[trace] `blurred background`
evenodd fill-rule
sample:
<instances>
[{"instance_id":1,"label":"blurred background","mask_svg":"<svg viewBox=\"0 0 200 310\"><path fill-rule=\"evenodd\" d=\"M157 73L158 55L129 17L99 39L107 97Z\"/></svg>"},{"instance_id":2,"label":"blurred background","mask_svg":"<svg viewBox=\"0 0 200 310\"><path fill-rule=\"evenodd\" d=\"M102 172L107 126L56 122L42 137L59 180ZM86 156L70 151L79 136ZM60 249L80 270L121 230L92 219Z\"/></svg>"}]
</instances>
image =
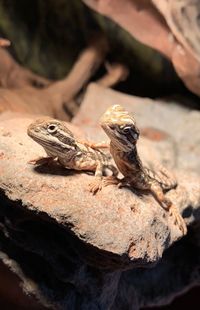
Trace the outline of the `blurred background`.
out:
<instances>
[{"instance_id":1,"label":"blurred background","mask_svg":"<svg viewBox=\"0 0 200 310\"><path fill-rule=\"evenodd\" d=\"M175 98L182 105L199 110L200 106L199 95L200 91L199 76L200 71L199 64L198 47L196 43L199 38L197 23L200 12L198 1L193 1L193 13L186 9L190 1L174 1L170 8L167 7L167 1L151 1L104 1L59 0L55 1L51 0L46 1L40 0L29 1L23 0L0 0L0 37L10 40L11 45L6 49L18 64L44 79L44 83L51 83L68 75L81 53L99 34L103 36L107 44L105 57L101 64L88 81L96 81L108 71L109 64L118 63L122 64L127 71L126 78L119 79L113 88L124 93L141 97L158 98L164 98L169 101ZM0 309L44 309L35 299L24 294L20 286L20 282L17 276L1 263L0 268ZM200 308L199 296L200 288L195 287L173 301L171 305L152 309L175 310L191 308L195 310ZM191 24L192 39L188 40L190 34L188 24L181 24L179 19L173 19L174 14L179 17L180 2L185 5L185 11ZM0 72L1 86L4 88L5 70L0 58ZM185 48L187 61L177 56L179 44L184 51ZM33 82L32 87L41 88L45 87L41 81L41 85ZM80 91L84 93L85 84ZM9 87L15 89L15 84ZM73 109L72 117L76 114ZM126 13L130 11L130 16ZM80 101L76 104L80 106ZM178 20L177 25L174 21Z\"/></svg>"}]
</instances>

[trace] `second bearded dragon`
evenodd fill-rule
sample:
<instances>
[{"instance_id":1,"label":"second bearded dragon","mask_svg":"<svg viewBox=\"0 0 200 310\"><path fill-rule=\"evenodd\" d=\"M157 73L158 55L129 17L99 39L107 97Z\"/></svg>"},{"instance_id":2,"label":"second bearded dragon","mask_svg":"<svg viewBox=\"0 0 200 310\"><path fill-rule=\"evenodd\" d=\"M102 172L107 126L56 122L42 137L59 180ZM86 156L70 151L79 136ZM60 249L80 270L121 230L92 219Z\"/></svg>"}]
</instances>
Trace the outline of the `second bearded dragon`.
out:
<instances>
[{"instance_id":1,"label":"second bearded dragon","mask_svg":"<svg viewBox=\"0 0 200 310\"><path fill-rule=\"evenodd\" d=\"M128 185L136 189L150 191L157 200L165 209L169 210L170 214L174 217L174 222L181 230L184 236L187 232L187 228L185 222L177 209L169 198L167 198L164 192L176 187L177 183L172 174L167 169L160 165L154 171L144 166L137 151L137 143L139 136L139 130L136 125L135 119L122 107L119 105L114 105L108 109L100 119L100 124L110 139L110 151L119 170L125 177L121 180L111 176L110 180L106 180L106 185L118 183L119 186L126 186Z\"/></svg>"}]
</instances>

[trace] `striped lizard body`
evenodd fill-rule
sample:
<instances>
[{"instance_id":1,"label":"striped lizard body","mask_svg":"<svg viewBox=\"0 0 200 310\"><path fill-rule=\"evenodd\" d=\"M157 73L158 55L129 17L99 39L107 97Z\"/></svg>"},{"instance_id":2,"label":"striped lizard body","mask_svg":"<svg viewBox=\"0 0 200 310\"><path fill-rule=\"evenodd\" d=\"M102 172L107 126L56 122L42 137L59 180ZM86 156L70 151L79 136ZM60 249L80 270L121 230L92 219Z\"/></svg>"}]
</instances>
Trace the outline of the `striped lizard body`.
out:
<instances>
[{"instance_id":1,"label":"striped lizard body","mask_svg":"<svg viewBox=\"0 0 200 310\"><path fill-rule=\"evenodd\" d=\"M103 175L106 168L110 169L115 177L118 172L116 168L111 164L109 156L108 156L99 149L101 147L105 147L105 144L97 143L98 144L81 141L77 141L72 132L68 128L64 122L54 119L46 118L42 118L44 119L39 119L29 125L27 132L30 137L44 148L48 156L29 161L29 163L38 165L40 164L49 163L53 160L57 160L59 164L68 169L72 169L82 171L93 171L95 174L95 180L90 185L90 191L94 194L102 188L103 181Z\"/></svg>"},{"instance_id":2,"label":"striped lizard body","mask_svg":"<svg viewBox=\"0 0 200 310\"><path fill-rule=\"evenodd\" d=\"M137 150L137 143L140 133L133 116L128 113L124 108L119 105L114 105L109 108L100 119L100 124L110 139L110 151L117 166L120 172L123 174L124 178L120 180L115 177L112 177L106 181L107 185L112 184L118 184L119 187L124 186L130 186L133 188L141 190L150 191L156 199L165 209L169 210L170 214L174 216L174 223L178 225L184 236L188 230L182 217L177 209L173 204L170 199L165 196L164 191L177 187L177 182L172 173L170 172L160 164L153 170L143 166Z\"/></svg>"}]
</instances>

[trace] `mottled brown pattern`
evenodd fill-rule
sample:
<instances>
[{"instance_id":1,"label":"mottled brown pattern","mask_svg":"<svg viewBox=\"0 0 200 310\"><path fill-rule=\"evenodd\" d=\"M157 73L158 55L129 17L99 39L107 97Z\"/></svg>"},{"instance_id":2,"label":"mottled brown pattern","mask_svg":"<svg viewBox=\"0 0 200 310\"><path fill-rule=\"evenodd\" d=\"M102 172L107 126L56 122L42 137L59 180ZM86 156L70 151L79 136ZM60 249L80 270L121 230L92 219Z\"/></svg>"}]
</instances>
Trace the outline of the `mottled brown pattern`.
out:
<instances>
[{"instance_id":1,"label":"mottled brown pattern","mask_svg":"<svg viewBox=\"0 0 200 310\"><path fill-rule=\"evenodd\" d=\"M123 174L124 178L120 180L112 178L106 184L118 183L118 186L126 186L128 185L136 189L150 191L159 203L166 209L170 211L170 215L173 215L175 220L174 223L178 225L182 231L183 234L186 234L187 230L184 220L173 204L165 195L163 191L175 188L177 184L176 180L168 170L160 165L154 170L144 167L138 154L136 145L139 137L139 130L136 125L135 119L122 107L119 105L115 105L110 107L101 118L101 125L104 130L111 140L110 147L110 151L120 172Z\"/></svg>"}]
</instances>

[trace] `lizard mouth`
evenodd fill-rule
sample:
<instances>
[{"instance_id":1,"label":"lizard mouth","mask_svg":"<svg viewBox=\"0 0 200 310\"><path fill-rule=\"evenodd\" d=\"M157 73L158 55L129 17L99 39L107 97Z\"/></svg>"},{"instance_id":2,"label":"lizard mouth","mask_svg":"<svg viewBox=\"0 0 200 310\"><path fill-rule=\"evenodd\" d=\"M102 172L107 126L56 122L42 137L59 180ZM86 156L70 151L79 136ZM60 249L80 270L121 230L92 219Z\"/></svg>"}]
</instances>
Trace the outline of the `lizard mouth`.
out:
<instances>
[{"instance_id":1,"label":"lizard mouth","mask_svg":"<svg viewBox=\"0 0 200 310\"><path fill-rule=\"evenodd\" d=\"M49 144L45 139L40 136L40 138L38 135L28 128L28 131L27 132L30 137L36 142L43 146L49 146Z\"/></svg>"},{"instance_id":2,"label":"lizard mouth","mask_svg":"<svg viewBox=\"0 0 200 310\"><path fill-rule=\"evenodd\" d=\"M54 155L63 154L63 152L66 152L75 151L75 146L70 146L58 140L56 139L58 138L53 137L50 139L45 135L47 134L42 134L40 130L40 135L38 135L39 129L38 132L36 128L35 127L33 131L30 124L30 126L28 128L27 133L32 139L47 150L49 150L54 153L56 154Z\"/></svg>"},{"instance_id":3,"label":"lizard mouth","mask_svg":"<svg viewBox=\"0 0 200 310\"><path fill-rule=\"evenodd\" d=\"M27 132L28 136L29 136L35 141L39 144L45 147L45 146L49 146L50 144L50 142L48 138L46 137L45 136L39 128L35 127L33 128L32 124L30 124L27 130Z\"/></svg>"}]
</instances>

